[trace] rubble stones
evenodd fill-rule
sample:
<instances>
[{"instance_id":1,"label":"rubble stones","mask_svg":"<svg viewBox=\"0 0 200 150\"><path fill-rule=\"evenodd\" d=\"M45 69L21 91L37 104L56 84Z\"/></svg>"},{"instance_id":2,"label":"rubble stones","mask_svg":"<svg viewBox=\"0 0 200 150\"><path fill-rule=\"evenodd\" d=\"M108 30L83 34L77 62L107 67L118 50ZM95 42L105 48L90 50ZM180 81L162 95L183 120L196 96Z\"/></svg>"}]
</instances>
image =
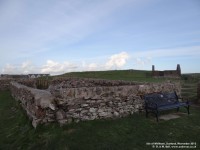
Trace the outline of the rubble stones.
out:
<instances>
[{"instance_id":1,"label":"rubble stones","mask_svg":"<svg viewBox=\"0 0 200 150\"><path fill-rule=\"evenodd\" d=\"M7 90L9 90L10 86L10 82L13 80L9 79L1 79L0 77L0 91Z\"/></svg>"},{"instance_id":2,"label":"rubble stones","mask_svg":"<svg viewBox=\"0 0 200 150\"><path fill-rule=\"evenodd\" d=\"M61 120L65 119L65 112L62 110L58 110L56 113L56 118L57 120Z\"/></svg>"}]
</instances>

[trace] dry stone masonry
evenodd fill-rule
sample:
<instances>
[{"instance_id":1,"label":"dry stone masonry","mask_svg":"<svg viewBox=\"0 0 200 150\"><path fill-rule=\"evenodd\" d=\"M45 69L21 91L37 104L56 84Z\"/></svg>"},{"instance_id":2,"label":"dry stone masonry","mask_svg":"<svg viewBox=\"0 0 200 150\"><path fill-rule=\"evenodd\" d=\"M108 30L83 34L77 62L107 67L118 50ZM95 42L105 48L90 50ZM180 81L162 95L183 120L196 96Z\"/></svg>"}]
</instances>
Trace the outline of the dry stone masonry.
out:
<instances>
[{"instance_id":1,"label":"dry stone masonry","mask_svg":"<svg viewBox=\"0 0 200 150\"><path fill-rule=\"evenodd\" d=\"M22 106L26 111L29 117L32 121L33 126L35 127L40 124L51 122L58 122L61 124L67 124L72 122L72 121L76 122L88 120L111 118L117 118L126 116L135 113L133 112L143 111L144 103L140 96L147 93L158 92L162 91L163 92L175 91L180 94L180 83L172 83L168 82L164 83L142 83L119 81L88 79L68 78L66 79L57 79L52 81L48 89L49 90L40 90L30 87L21 84L16 82L11 82L11 89L13 97L21 102Z\"/></svg>"},{"instance_id":2,"label":"dry stone masonry","mask_svg":"<svg viewBox=\"0 0 200 150\"><path fill-rule=\"evenodd\" d=\"M54 114L55 109L54 98L49 91L44 90L40 90L29 87L26 86L16 82L11 81L11 92L13 97L17 100L19 100L19 101L26 112L28 116L32 121L32 125L35 127L36 127L38 123L45 123L55 121Z\"/></svg>"},{"instance_id":3,"label":"dry stone masonry","mask_svg":"<svg viewBox=\"0 0 200 150\"><path fill-rule=\"evenodd\" d=\"M10 86L11 79L4 79L0 78L0 91L5 90L9 90Z\"/></svg>"},{"instance_id":4,"label":"dry stone masonry","mask_svg":"<svg viewBox=\"0 0 200 150\"><path fill-rule=\"evenodd\" d=\"M36 88L36 80L32 79L20 79L6 78L0 78L0 91L9 90L10 88L10 83L11 81L15 81L19 83L27 86L30 87Z\"/></svg>"}]
</instances>

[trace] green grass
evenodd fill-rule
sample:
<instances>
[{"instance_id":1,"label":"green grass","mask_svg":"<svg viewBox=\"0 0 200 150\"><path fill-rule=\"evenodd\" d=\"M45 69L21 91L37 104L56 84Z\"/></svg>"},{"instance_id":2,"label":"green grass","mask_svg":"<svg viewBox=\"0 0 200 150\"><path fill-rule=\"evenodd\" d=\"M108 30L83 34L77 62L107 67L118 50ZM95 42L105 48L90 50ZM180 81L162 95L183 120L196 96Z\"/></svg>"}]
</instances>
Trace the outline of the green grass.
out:
<instances>
[{"instance_id":1,"label":"green grass","mask_svg":"<svg viewBox=\"0 0 200 150\"><path fill-rule=\"evenodd\" d=\"M9 91L0 91L0 149L3 150L41 150L118 150L151 149L151 147L146 145L146 142L197 142L198 149L200 149L200 135L199 137L200 129L200 121L199 116L200 112L200 108L191 108L191 115L184 115L180 118L168 121L161 121L157 124L154 116L150 116L147 120L144 113L135 113L135 114L124 118L113 120L99 120L74 123L60 127L58 124L40 125L36 130L32 127L30 122L25 113L20 106L11 96ZM179 111L186 112L184 108ZM175 113L175 110L171 111Z\"/></svg>"},{"instance_id":2,"label":"green grass","mask_svg":"<svg viewBox=\"0 0 200 150\"><path fill-rule=\"evenodd\" d=\"M189 75L187 79L188 80L182 80L181 83L182 83L181 94L184 99L187 99L195 103L197 102L197 84L200 80L199 78L191 78ZM184 78L184 75L183 76Z\"/></svg>"},{"instance_id":3,"label":"green grass","mask_svg":"<svg viewBox=\"0 0 200 150\"><path fill-rule=\"evenodd\" d=\"M61 75L52 77L51 79L57 77L72 77L89 78L105 79L112 80L121 80L130 81L147 82L162 82L168 80L169 80L169 78L153 78L151 73L152 73L151 71L135 70L112 70L110 71L96 71L78 72L74 72L68 73ZM174 80L176 81L178 79L173 79L171 77L170 80Z\"/></svg>"}]
</instances>

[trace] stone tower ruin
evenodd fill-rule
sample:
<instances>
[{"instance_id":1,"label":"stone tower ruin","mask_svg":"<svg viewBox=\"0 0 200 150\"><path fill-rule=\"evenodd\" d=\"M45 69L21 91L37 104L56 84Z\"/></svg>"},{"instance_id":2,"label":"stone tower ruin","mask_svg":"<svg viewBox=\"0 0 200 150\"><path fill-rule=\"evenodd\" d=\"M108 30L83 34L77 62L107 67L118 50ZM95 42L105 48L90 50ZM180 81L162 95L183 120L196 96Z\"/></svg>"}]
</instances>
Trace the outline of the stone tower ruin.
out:
<instances>
[{"instance_id":1,"label":"stone tower ruin","mask_svg":"<svg viewBox=\"0 0 200 150\"><path fill-rule=\"evenodd\" d=\"M181 75L181 71L180 64L177 64L177 72L180 77Z\"/></svg>"}]
</instances>

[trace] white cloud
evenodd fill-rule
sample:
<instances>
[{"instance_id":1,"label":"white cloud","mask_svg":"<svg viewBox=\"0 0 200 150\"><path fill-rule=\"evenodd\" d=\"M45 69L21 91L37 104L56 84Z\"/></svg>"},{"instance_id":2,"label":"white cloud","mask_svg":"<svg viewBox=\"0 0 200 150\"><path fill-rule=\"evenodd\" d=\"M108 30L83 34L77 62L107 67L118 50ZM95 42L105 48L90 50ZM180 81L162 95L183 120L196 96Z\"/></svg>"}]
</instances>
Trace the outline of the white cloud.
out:
<instances>
[{"instance_id":1,"label":"white cloud","mask_svg":"<svg viewBox=\"0 0 200 150\"><path fill-rule=\"evenodd\" d=\"M37 66L33 64L29 61L24 62L20 65L16 65L8 64L2 69L2 73L5 74L21 74L38 73L49 73L53 75L65 73L66 72L75 71L77 67L76 64L75 64L68 62L64 62L62 63L50 60L47 60L46 64L41 66L42 67L37 67ZM91 66L89 67L93 67L95 66Z\"/></svg>"},{"instance_id":2,"label":"white cloud","mask_svg":"<svg viewBox=\"0 0 200 150\"><path fill-rule=\"evenodd\" d=\"M133 64L134 68L141 69L142 69L150 65L151 65L152 59L156 60L154 59L165 57L165 58L170 57L185 56L189 57L190 56L194 56L199 57L200 55L200 46L191 46L193 47L188 47L168 49L160 49L148 51L136 52L131 55L126 52L122 52L120 53L114 54L106 59L105 58L91 59L88 63L87 59L83 61L81 60L74 63L67 61L63 62L59 62L51 60L47 60L45 64L38 67L31 62L30 61L26 61L19 65L8 64L4 66L3 70L2 68L2 73L15 74L41 73L60 74L73 71L89 71L115 69L123 69L123 68L127 63L131 68L131 66L130 62ZM131 58L129 65L127 61Z\"/></svg>"},{"instance_id":3,"label":"white cloud","mask_svg":"<svg viewBox=\"0 0 200 150\"><path fill-rule=\"evenodd\" d=\"M114 54L109 57L105 58L99 58L97 57L96 59L92 59L93 62L90 62L82 61L82 66L77 70L86 71L93 71L97 70L96 71L112 69L121 69L127 62L127 61L130 57L128 53L126 52L122 52L120 53Z\"/></svg>"},{"instance_id":4,"label":"white cloud","mask_svg":"<svg viewBox=\"0 0 200 150\"><path fill-rule=\"evenodd\" d=\"M21 74L36 73L40 73L40 72L39 68L38 68L29 61L26 61L24 62L20 65L7 64L2 70L2 73L5 74Z\"/></svg>"},{"instance_id":5,"label":"white cloud","mask_svg":"<svg viewBox=\"0 0 200 150\"><path fill-rule=\"evenodd\" d=\"M120 68L125 65L127 61L130 56L129 57L128 53L124 52L120 52L122 53L112 55L109 59L108 62L107 61L105 65L106 69L110 69L115 68L116 69Z\"/></svg>"},{"instance_id":6,"label":"white cloud","mask_svg":"<svg viewBox=\"0 0 200 150\"><path fill-rule=\"evenodd\" d=\"M2 73L5 74L19 74L38 73L46 73L54 75L61 74L68 72L77 71L97 71L109 69L117 69L121 68L126 64L129 57L130 57L128 53L124 52L120 52L122 53L115 54L109 57L107 61L102 60L102 59L95 62L94 63L95 59L91 59L93 60L93 62L89 62L81 61L74 63L66 61L64 62L59 62L51 60L47 60L45 64L39 67L35 65L31 62L30 61L26 61L19 65L14 65L8 64L2 69ZM106 63L101 63L104 62Z\"/></svg>"},{"instance_id":7,"label":"white cloud","mask_svg":"<svg viewBox=\"0 0 200 150\"><path fill-rule=\"evenodd\" d=\"M118 53L106 58L96 58L76 61L75 63L69 62L70 61L60 62L51 60L47 60L45 64L39 67L35 65L31 62L30 61L26 61L19 65L8 64L4 66L1 72L1 73L6 74L20 74L37 73L41 73L60 74L73 71L93 71L97 70L98 71L102 70L115 69L123 69L125 65L132 67L136 69L141 69L148 68L150 64L151 66L152 64L152 59L155 60L158 58L179 57L179 56L192 57L199 57L200 55L200 46L193 46L189 47L178 48L168 49L161 49L146 51L132 53L132 55L131 55L126 52L124 52ZM130 59L129 63L127 61Z\"/></svg>"},{"instance_id":8,"label":"white cloud","mask_svg":"<svg viewBox=\"0 0 200 150\"><path fill-rule=\"evenodd\" d=\"M105 70L105 69L102 64L95 62L95 63L90 61L90 62L83 61L79 64L81 64L77 70L78 71L96 71Z\"/></svg>"},{"instance_id":9,"label":"white cloud","mask_svg":"<svg viewBox=\"0 0 200 150\"><path fill-rule=\"evenodd\" d=\"M88 71L93 71L98 70L98 65L96 63L93 63L89 64L89 66L87 68Z\"/></svg>"},{"instance_id":10,"label":"white cloud","mask_svg":"<svg viewBox=\"0 0 200 150\"><path fill-rule=\"evenodd\" d=\"M50 60L49 59L43 67L42 65L41 73L45 73L56 74L61 74L67 72L73 71L76 70L77 66L78 65L69 62L65 62L61 63Z\"/></svg>"},{"instance_id":11,"label":"white cloud","mask_svg":"<svg viewBox=\"0 0 200 150\"><path fill-rule=\"evenodd\" d=\"M17 67L9 64L8 64L2 69L2 73L5 74L17 74L18 72L18 71Z\"/></svg>"}]
</instances>

